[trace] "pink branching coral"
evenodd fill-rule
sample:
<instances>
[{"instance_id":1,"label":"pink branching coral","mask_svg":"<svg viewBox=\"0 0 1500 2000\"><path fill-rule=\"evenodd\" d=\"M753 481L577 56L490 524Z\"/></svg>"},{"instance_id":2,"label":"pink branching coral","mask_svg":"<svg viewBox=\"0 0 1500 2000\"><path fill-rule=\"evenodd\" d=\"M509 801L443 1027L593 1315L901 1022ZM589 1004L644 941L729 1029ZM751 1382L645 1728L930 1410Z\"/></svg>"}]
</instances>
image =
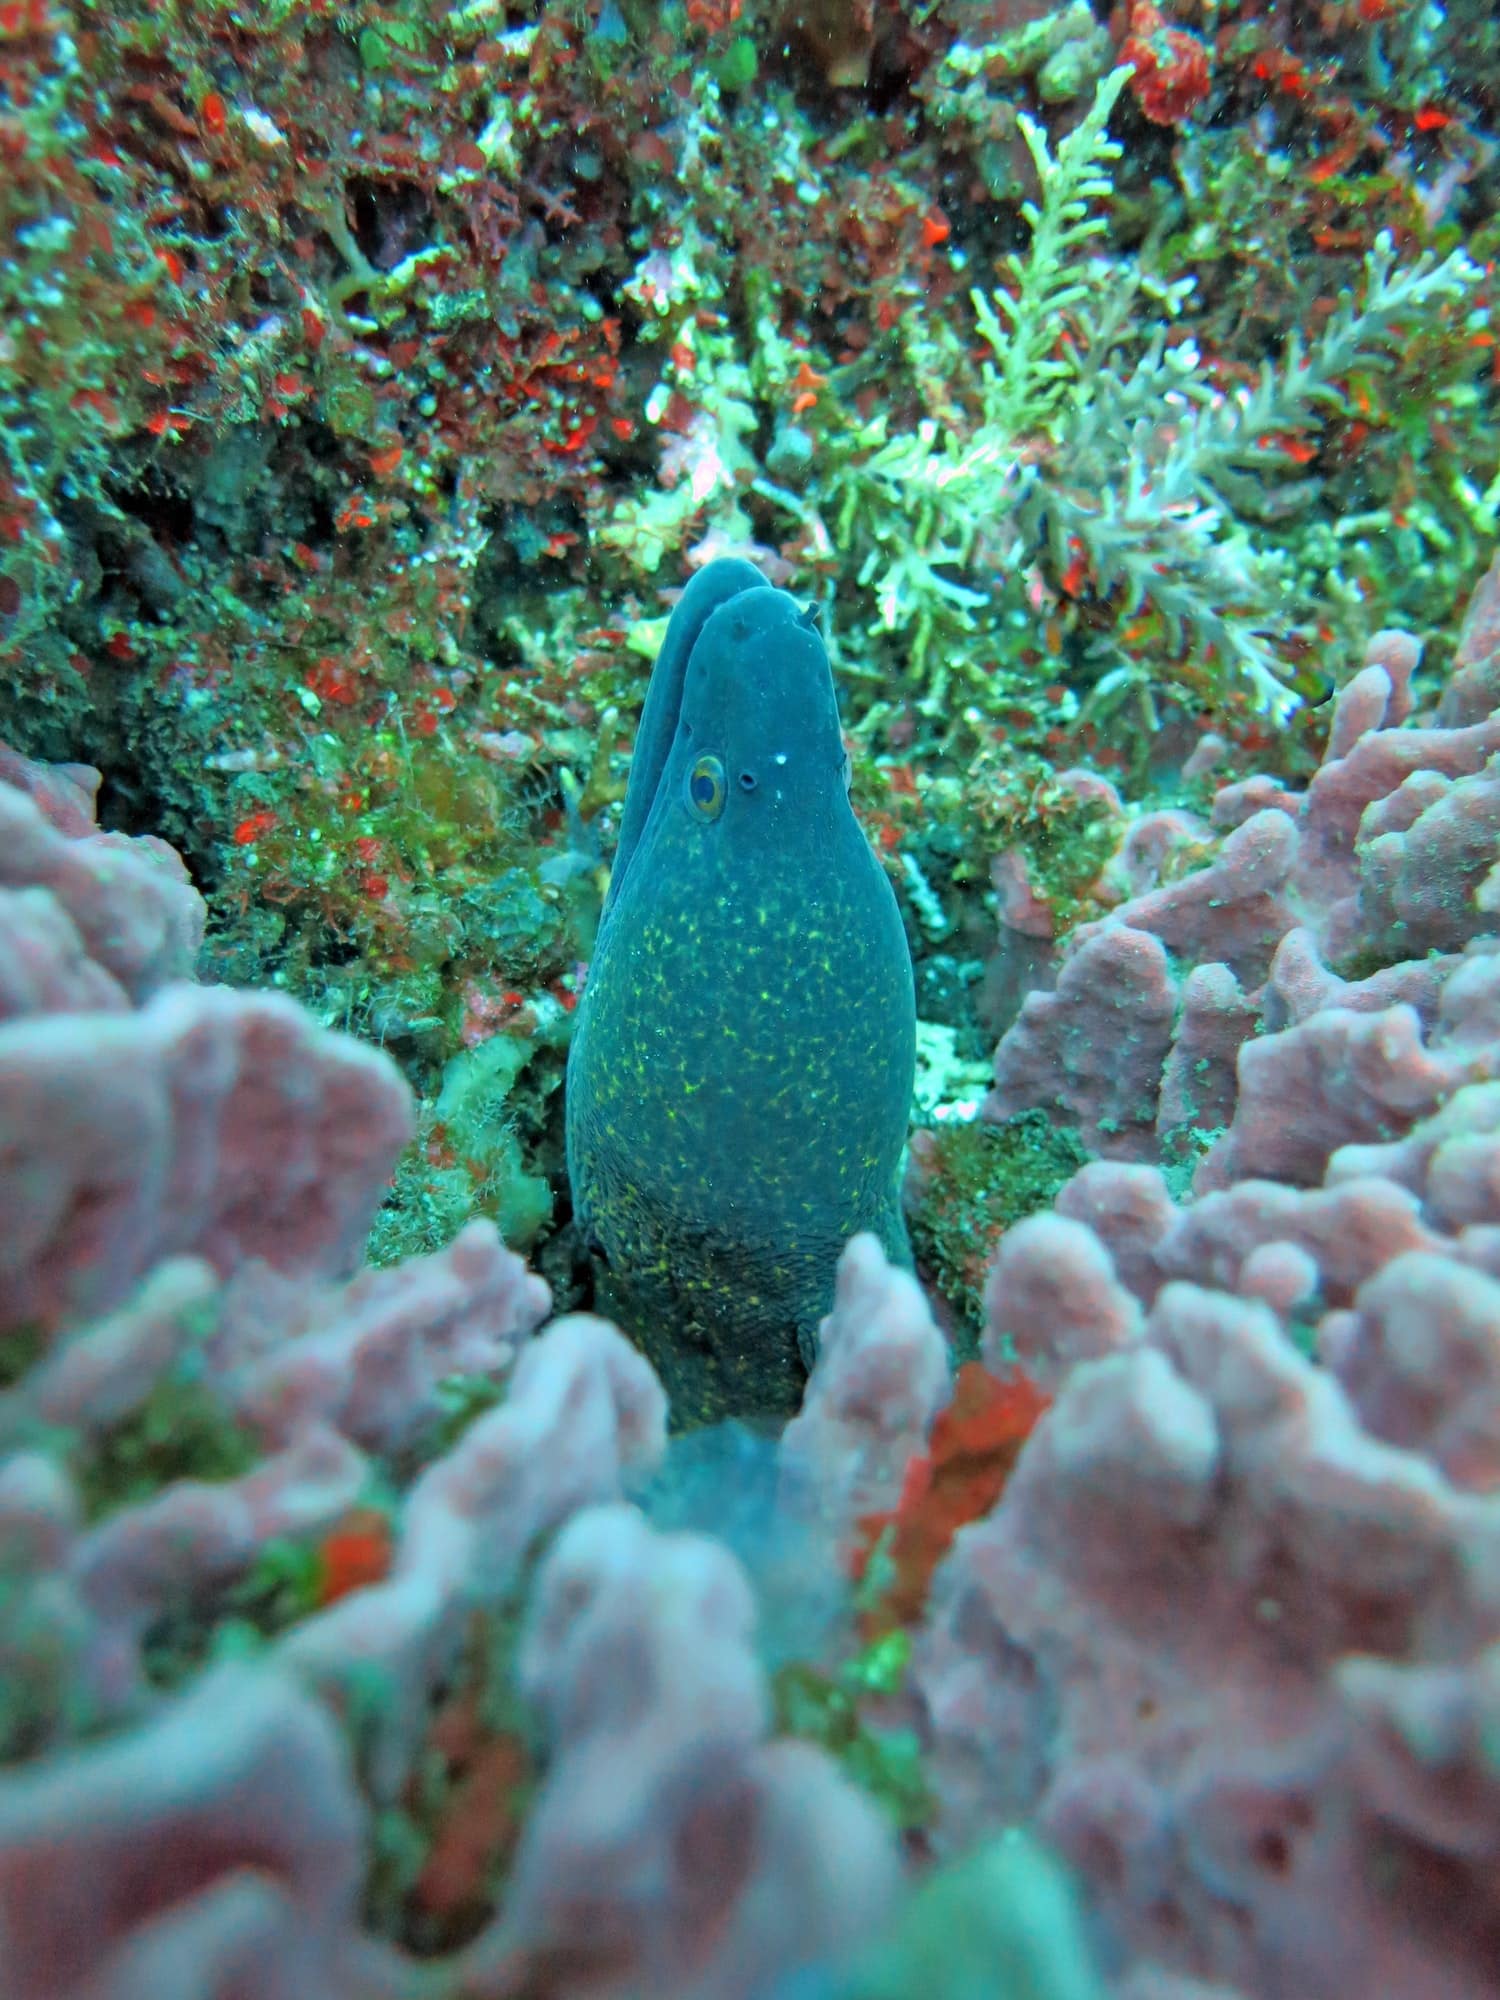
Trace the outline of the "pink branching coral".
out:
<instances>
[{"instance_id":1,"label":"pink branching coral","mask_svg":"<svg viewBox=\"0 0 1500 2000\"><path fill-rule=\"evenodd\" d=\"M1079 936L1055 994L1031 1000L996 1059L1001 1110L1037 1076L1113 1158L1085 1167L1044 1214L1009 1231L989 1279L982 1350L997 1369L1017 1364L1058 1390L991 1517L963 1534L937 1577L913 1672L946 1844L1018 1816L1030 1817L1084 1875L1129 1993L1169 1991L1179 1979L1327 2000L1363 1986L1411 2000L1475 2000L1493 1985L1500 1776L1495 1756L1500 1460L1500 964L1481 892L1494 840L1481 838L1498 726L1471 696L1407 723L1412 645L1386 636L1338 702L1324 764L1305 795L1268 806L1253 783L1220 794L1215 818L1244 832L1274 822L1284 934L1248 992L1222 962L1242 949L1244 901L1220 858L1221 899L1182 896L1204 877L1143 894ZM1197 1069L1224 1131L1197 1172L1196 1199L1176 1203L1162 1174ZM1068 1058L1094 1035L1143 1051L1130 1088L1142 1109L1113 1133L1118 1079ZM1109 952L1155 964L1155 982L1092 989L1079 972ZM1478 642L1500 574L1495 572L1464 637L1469 690L1496 666ZM1338 977L1326 959L1353 950L1388 960L1362 978ZM1149 1050L1165 1049L1160 1110L1150 1115ZM1187 970L1155 957L1166 926Z\"/></svg>"},{"instance_id":2,"label":"pink branching coral","mask_svg":"<svg viewBox=\"0 0 1500 2000\"><path fill-rule=\"evenodd\" d=\"M13 831L0 898L0 960L8 969L0 1041L0 1266L6 1385L0 1395L0 1988L17 2000L133 2000L149 1994L364 2000L428 1990L391 1917L377 1931L364 1913L377 1813L419 1815L455 1704L493 1701L495 1686L469 1686L475 1633L515 1618L537 1550L556 1537L532 1594L513 1697L543 1721L551 1746L497 1914L450 1969L453 1991L511 1994L519 1965L560 1993L729 1995L868 1934L897 1884L894 1838L877 1809L820 1748L772 1739L748 1582L729 1553L708 1540L655 1535L619 1495L664 1452L666 1398L645 1360L606 1322L576 1314L544 1327L549 1290L477 1220L440 1253L385 1270L353 1270L370 1217L410 1126L406 1089L385 1057L317 1026L291 1001L192 983L202 906L168 850L95 832L89 773L42 771L6 755L0 822ZM496 1895L487 1846L500 1822L455 1792L406 1891L430 1919ZM887 1451L897 1477L941 1390L942 1344L909 1278L905 1335L927 1362ZM480 1734L505 1755L459 1765L465 1782L518 1783L528 1760L519 1738Z\"/></svg>"},{"instance_id":3,"label":"pink branching coral","mask_svg":"<svg viewBox=\"0 0 1500 2000\"><path fill-rule=\"evenodd\" d=\"M7 1780L0 1790L0 1961L8 2000L52 2000L83 1993L138 2000L154 1995L242 1994L249 2000L281 2000L295 1992L396 1997L404 1989L396 1961L374 1951L357 1930L357 1901L366 1818L350 1784L344 1748L332 1717L280 1675L225 1666L137 1731Z\"/></svg>"},{"instance_id":4,"label":"pink branching coral","mask_svg":"<svg viewBox=\"0 0 1500 2000\"><path fill-rule=\"evenodd\" d=\"M1155 1190L1162 1232L1130 1289L1111 1277L1106 1247L1085 1222L1040 1217L1011 1231L991 1285L989 1336L1061 1371L1064 1386L991 1518L965 1535L939 1577L915 1669L949 1840L1014 1814L1030 1814L1084 1873L1122 1951L1160 1970L1233 1981L1245 1993L1343 1994L1363 1980L1389 1995L1476 1996L1486 1990L1500 1824L1491 1751L1500 1520L1486 1496L1496 1481L1496 1328L1490 1279L1464 1242L1421 1231L1416 1204L1387 1182L1366 1178L1327 1193L1244 1185L1179 1213ZM1058 1205L1090 1213L1099 1229L1144 1213L1154 1170L1099 1164ZM1093 1275L1066 1288L1072 1309L1053 1317L1062 1271L1078 1265Z\"/></svg>"},{"instance_id":5,"label":"pink branching coral","mask_svg":"<svg viewBox=\"0 0 1500 2000\"><path fill-rule=\"evenodd\" d=\"M948 1375L946 1346L914 1277L891 1267L875 1236L864 1234L850 1240L838 1266L834 1309L821 1328L819 1362L808 1385L800 1413L786 1427L780 1440L780 1462L794 1504L810 1495L830 1512L841 1534L862 1514L894 1504L906 1464L922 1449L932 1421L947 1397Z\"/></svg>"},{"instance_id":6,"label":"pink branching coral","mask_svg":"<svg viewBox=\"0 0 1500 2000\"><path fill-rule=\"evenodd\" d=\"M189 976L203 934L204 906L176 853L164 843L150 838L131 839L99 831L93 817L99 774L82 766L42 767L0 745L0 887L18 931L0 985L0 1020L38 1011L70 1011L74 1003L106 1008L146 998L167 980ZM71 991L62 977L70 968L82 983Z\"/></svg>"},{"instance_id":7,"label":"pink branching coral","mask_svg":"<svg viewBox=\"0 0 1500 2000\"><path fill-rule=\"evenodd\" d=\"M0 1041L6 1385L0 1397L0 1988L25 2000L126 2000L152 1993L393 2000L439 1981L463 1999L763 2000L801 1970L841 1997L883 1990L859 1947L921 1917L901 1892L916 1849L942 1862L1024 1822L1072 1867L1116 1998L1478 2000L1492 1990L1500 1837L1500 952L1491 917L1496 575L1465 627L1457 678L1430 714L1411 713L1412 643L1384 634L1336 705L1323 764L1302 794L1254 778L1220 790L1211 823L1138 825L1114 872L1127 898L1071 939L1054 992L1032 996L998 1053L992 1112L1051 1106L1101 1154L1002 1239L986 1283L979 1356L956 1376L921 1288L865 1238L847 1245L803 1410L774 1448L765 1563L742 1566L719 1535L653 1526L644 1479L667 1455L665 1395L644 1358L607 1322L575 1313L546 1325L547 1289L478 1222L436 1256L358 1271L359 1238L406 1130L406 1095L385 1060L317 1027L289 1003L192 984L193 894L162 855L93 832L86 780L16 767L0 808L29 831L0 902L14 976ZM804 1659L767 1683L755 1614L791 1601L786 1562L821 1600ZM1202 867L1153 880L1188 838ZM1049 1963L1080 1964L1077 1923ZM111 930L100 879L125 883Z\"/></svg>"},{"instance_id":8,"label":"pink branching coral","mask_svg":"<svg viewBox=\"0 0 1500 2000\"><path fill-rule=\"evenodd\" d=\"M520 1678L545 1715L554 1760L522 1840L505 1914L465 1961L462 1990L476 1999L531 1990L582 1992L626 2000L648 1992L710 1997L752 1993L783 1964L851 1947L878 1922L899 1881L893 1838L874 1806L840 1779L819 1753L802 1744L770 1742L766 1690L750 1649L755 1607L744 1577L727 1553L706 1537L654 1535L630 1508L578 1513L559 1536L539 1575L519 1660Z\"/></svg>"},{"instance_id":9,"label":"pink branching coral","mask_svg":"<svg viewBox=\"0 0 1500 2000\"><path fill-rule=\"evenodd\" d=\"M1493 928L1485 900L1500 820L1500 719L1410 722L1408 682L1420 649L1402 634L1378 634L1365 666L1338 698L1323 764L1300 796L1253 779L1220 790L1212 817L1227 833L1209 866L1158 887L1146 887L1071 936L1055 992L1032 992L999 1048L987 1114L999 1119L1038 1105L1055 1109L1104 1156L1145 1161L1173 1157L1184 1134L1234 1123L1202 1171L1204 1186L1262 1170L1303 1184L1318 1179L1330 1152L1398 1116L1410 1121L1484 1065L1486 972L1470 964L1445 1009L1438 999L1463 953ZM1329 965L1375 958L1382 967L1362 980L1337 977Z\"/></svg>"}]
</instances>

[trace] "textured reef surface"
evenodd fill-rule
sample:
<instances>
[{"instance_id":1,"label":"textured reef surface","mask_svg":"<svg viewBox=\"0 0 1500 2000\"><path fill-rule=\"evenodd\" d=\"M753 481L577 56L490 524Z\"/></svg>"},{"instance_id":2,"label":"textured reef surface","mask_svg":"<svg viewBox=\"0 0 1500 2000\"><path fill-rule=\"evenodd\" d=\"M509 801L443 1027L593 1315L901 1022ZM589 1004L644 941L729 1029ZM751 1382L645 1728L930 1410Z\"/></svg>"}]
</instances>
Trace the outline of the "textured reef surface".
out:
<instances>
[{"instance_id":1,"label":"textured reef surface","mask_svg":"<svg viewBox=\"0 0 1500 2000\"><path fill-rule=\"evenodd\" d=\"M1489 0L346 0L16 0L0 6L0 1993L8 2000L1423 2000L1491 2000L1500 1950L1500 703L1500 32Z\"/></svg>"}]
</instances>

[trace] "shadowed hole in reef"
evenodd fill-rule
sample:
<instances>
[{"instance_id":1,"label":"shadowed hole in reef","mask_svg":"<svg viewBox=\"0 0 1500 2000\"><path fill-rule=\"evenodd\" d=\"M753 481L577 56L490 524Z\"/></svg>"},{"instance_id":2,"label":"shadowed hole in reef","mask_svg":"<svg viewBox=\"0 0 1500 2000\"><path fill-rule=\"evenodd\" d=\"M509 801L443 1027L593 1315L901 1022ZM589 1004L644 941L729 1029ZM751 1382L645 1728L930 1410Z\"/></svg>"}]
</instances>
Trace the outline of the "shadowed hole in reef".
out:
<instances>
[{"instance_id":1,"label":"shadowed hole in reef","mask_svg":"<svg viewBox=\"0 0 1500 2000\"><path fill-rule=\"evenodd\" d=\"M355 242L371 266L378 271L390 271L434 240L433 210L423 189L415 183L394 178L378 180L355 176L348 182L347 195Z\"/></svg>"},{"instance_id":2,"label":"shadowed hole in reef","mask_svg":"<svg viewBox=\"0 0 1500 2000\"><path fill-rule=\"evenodd\" d=\"M1289 1871L1291 1860L1291 1848L1286 1836L1277 1829L1263 1829L1252 1842L1252 1855L1258 1866L1276 1875L1284 1875Z\"/></svg>"}]
</instances>

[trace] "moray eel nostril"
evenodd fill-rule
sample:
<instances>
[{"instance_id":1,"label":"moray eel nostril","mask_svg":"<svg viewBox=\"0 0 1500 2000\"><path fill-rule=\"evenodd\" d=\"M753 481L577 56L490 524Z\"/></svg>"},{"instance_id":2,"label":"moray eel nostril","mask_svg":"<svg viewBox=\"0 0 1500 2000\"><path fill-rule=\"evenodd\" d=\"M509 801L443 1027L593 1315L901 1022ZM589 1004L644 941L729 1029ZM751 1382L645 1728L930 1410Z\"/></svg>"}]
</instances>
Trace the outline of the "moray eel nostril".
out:
<instances>
[{"instance_id":1,"label":"moray eel nostril","mask_svg":"<svg viewBox=\"0 0 1500 2000\"><path fill-rule=\"evenodd\" d=\"M795 1408L816 1323L831 1304L837 1255L853 1232L873 1229L894 1257L908 1256L895 1186L912 1094L915 1031L912 969L895 897L850 808L832 672L820 637L799 605L743 562L726 559L699 572L680 599L652 676L636 744L615 868L570 1052L567 1091L568 1168L580 1221L602 1243L610 1268L608 1303L663 1375L679 1424Z\"/></svg>"}]
</instances>

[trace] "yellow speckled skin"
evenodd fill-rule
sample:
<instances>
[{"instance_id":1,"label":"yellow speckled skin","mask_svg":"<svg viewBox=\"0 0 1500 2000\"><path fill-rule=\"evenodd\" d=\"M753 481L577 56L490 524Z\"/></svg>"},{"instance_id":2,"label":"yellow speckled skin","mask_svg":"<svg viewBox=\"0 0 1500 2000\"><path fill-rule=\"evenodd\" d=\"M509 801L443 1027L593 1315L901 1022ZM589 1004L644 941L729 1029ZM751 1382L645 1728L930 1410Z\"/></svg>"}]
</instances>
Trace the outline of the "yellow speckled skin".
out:
<instances>
[{"instance_id":1,"label":"yellow speckled skin","mask_svg":"<svg viewBox=\"0 0 1500 2000\"><path fill-rule=\"evenodd\" d=\"M914 1005L911 963L894 895L851 810L831 672L820 638L795 603L743 563L725 562L699 573L674 614L642 718L616 869L570 1052L567 1109L569 1170L577 1213L603 1246L612 1274L610 1303L661 1372L679 1424L796 1407L808 1340L832 1299L835 1261L850 1234L873 1229L894 1257L909 1256L895 1187L914 1081ZM691 776L707 755L725 772L722 808L711 818L691 798Z\"/></svg>"}]
</instances>

